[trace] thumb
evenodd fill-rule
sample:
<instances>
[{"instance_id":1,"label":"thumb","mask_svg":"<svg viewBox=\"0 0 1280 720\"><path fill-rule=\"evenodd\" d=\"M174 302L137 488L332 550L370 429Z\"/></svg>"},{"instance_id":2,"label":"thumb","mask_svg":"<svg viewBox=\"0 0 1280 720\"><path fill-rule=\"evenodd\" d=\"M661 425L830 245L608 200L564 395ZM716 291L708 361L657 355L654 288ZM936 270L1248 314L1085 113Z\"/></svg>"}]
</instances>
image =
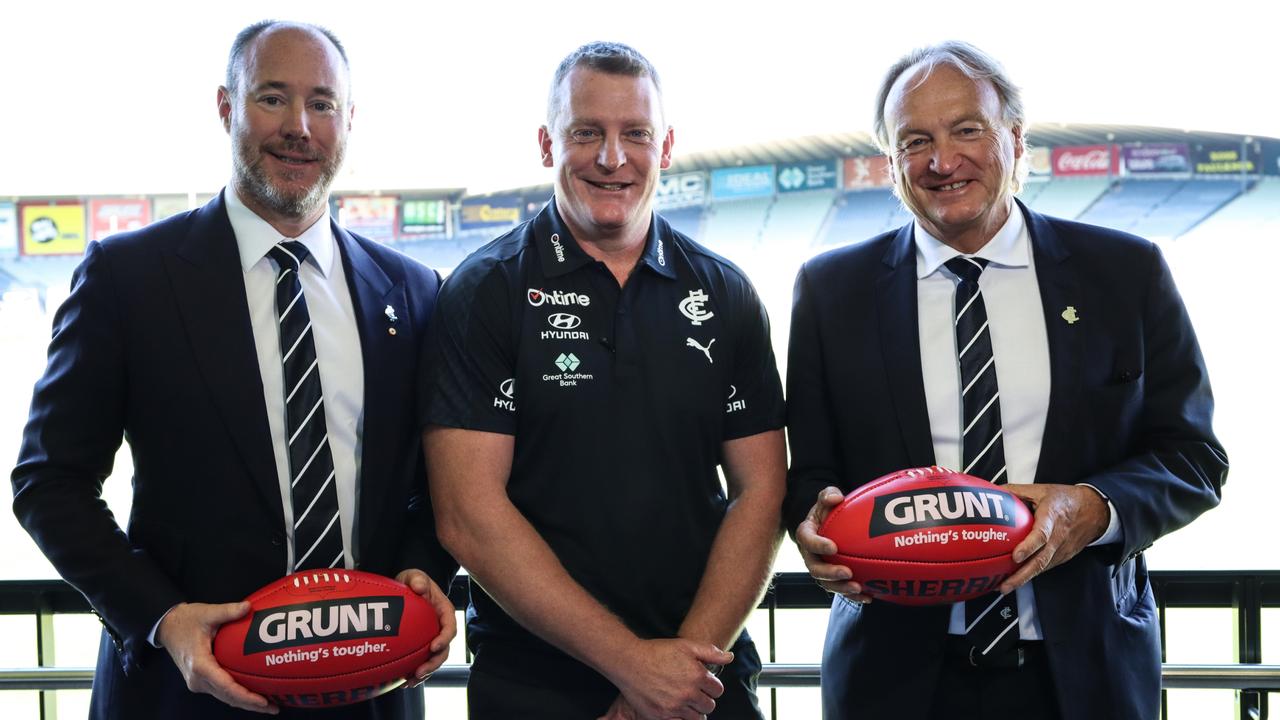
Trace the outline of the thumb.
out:
<instances>
[{"instance_id":1,"label":"thumb","mask_svg":"<svg viewBox=\"0 0 1280 720\"><path fill-rule=\"evenodd\" d=\"M694 646L694 657L705 664L718 665L726 665L732 662L734 657L733 653L719 649L717 646L709 644L699 644Z\"/></svg>"},{"instance_id":2,"label":"thumb","mask_svg":"<svg viewBox=\"0 0 1280 720\"><path fill-rule=\"evenodd\" d=\"M207 620L213 625L219 625L236 620L246 615L251 608L251 604L247 601L241 601L234 603L229 603L210 605Z\"/></svg>"}]
</instances>

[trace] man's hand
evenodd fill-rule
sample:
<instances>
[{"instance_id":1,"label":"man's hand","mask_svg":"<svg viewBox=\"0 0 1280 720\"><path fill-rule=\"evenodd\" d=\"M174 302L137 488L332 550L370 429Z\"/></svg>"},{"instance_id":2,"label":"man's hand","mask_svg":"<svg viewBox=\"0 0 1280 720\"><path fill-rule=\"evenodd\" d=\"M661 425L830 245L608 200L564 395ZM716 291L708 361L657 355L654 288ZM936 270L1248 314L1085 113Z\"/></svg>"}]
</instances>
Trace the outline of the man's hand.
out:
<instances>
[{"instance_id":1,"label":"man's hand","mask_svg":"<svg viewBox=\"0 0 1280 720\"><path fill-rule=\"evenodd\" d=\"M798 548L809 572L819 585L830 592L843 595L852 601L866 603L871 601L871 596L863 593L860 584L851 580L852 572L845 566L826 563L822 557L836 553L838 548L833 541L818 534L818 530L832 508L840 504L845 497L838 488L830 486L820 491L817 501L796 530L795 537Z\"/></svg>"},{"instance_id":2,"label":"man's hand","mask_svg":"<svg viewBox=\"0 0 1280 720\"><path fill-rule=\"evenodd\" d=\"M236 603L218 604L182 603L172 608L161 621L156 634L157 641L166 649L185 680L187 688L192 692L209 694L226 704L240 709L274 715L280 711L264 697L250 691L239 684L218 664L211 650L212 642L218 628L225 623L241 618L250 610L250 604L246 601Z\"/></svg>"},{"instance_id":3,"label":"man's hand","mask_svg":"<svg viewBox=\"0 0 1280 720\"><path fill-rule=\"evenodd\" d=\"M449 646L457 632L455 609L447 596L425 572L417 569L406 569L398 574L395 579L405 584L429 602L436 611L442 632L430 644L431 653L426 662L416 669L407 687L414 687L422 683L432 673L440 667L448 656Z\"/></svg>"},{"instance_id":4,"label":"man's hand","mask_svg":"<svg viewBox=\"0 0 1280 720\"><path fill-rule=\"evenodd\" d=\"M635 717L641 720L701 720L715 709L715 701L724 691L723 685L707 667L714 665L726 665L732 662L733 654L722 650L709 643L680 639L638 640L637 650L631 654L630 662L621 676L610 678L620 690Z\"/></svg>"},{"instance_id":5,"label":"man's hand","mask_svg":"<svg viewBox=\"0 0 1280 720\"><path fill-rule=\"evenodd\" d=\"M1110 518L1110 512L1106 502L1098 492L1087 486L1058 484L1007 484L1002 487L1030 504L1034 511L1034 524L1029 534L1013 551L1013 560L1021 565L1017 571L1000 585L1001 593L1009 593L1044 571L1068 561L1105 532Z\"/></svg>"}]
</instances>

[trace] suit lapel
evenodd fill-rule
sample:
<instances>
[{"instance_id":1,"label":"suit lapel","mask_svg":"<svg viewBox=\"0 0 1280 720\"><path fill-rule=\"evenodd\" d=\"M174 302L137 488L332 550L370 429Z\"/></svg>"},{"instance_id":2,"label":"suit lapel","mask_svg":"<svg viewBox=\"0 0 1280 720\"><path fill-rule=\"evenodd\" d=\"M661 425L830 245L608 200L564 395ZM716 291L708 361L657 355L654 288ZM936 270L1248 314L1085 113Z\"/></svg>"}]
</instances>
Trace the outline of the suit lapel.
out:
<instances>
[{"instance_id":1,"label":"suit lapel","mask_svg":"<svg viewBox=\"0 0 1280 720\"><path fill-rule=\"evenodd\" d=\"M195 212L188 233L173 255L165 255L166 267L173 280L173 291L199 370L208 385L213 402L242 457L247 471L274 523L283 528L283 510L252 327L237 244L221 195Z\"/></svg>"},{"instance_id":2,"label":"suit lapel","mask_svg":"<svg viewBox=\"0 0 1280 720\"><path fill-rule=\"evenodd\" d=\"M1045 217L1028 210L1019 201L1018 206L1026 217L1032 245L1036 273L1043 305L1050 358L1051 385L1049 402L1035 482L1063 482L1056 474L1071 467L1068 454L1073 446L1069 436L1077 406L1084 341L1080 323L1067 321L1069 317L1085 317L1089 315L1080 292L1078 279L1070 261L1070 253Z\"/></svg>"},{"instance_id":3,"label":"suit lapel","mask_svg":"<svg viewBox=\"0 0 1280 720\"><path fill-rule=\"evenodd\" d=\"M401 374L386 371L388 362L399 354L399 345L412 340L410 312L403 283L393 282L371 255L345 230L334 223L333 230L343 262L355 314L363 359L364 394L361 450L358 489L357 530L359 541L355 550L358 561L360 557L359 548L370 546L370 535L378 530L377 514L383 506L386 493L394 483L387 481L402 458L392 457L390 449L379 444L382 439L398 437L404 429L391 426L397 421L392 406L403 402L398 395L415 389L396 386L395 380ZM397 335L391 335L391 329L398 329Z\"/></svg>"},{"instance_id":4,"label":"suit lapel","mask_svg":"<svg viewBox=\"0 0 1280 720\"><path fill-rule=\"evenodd\" d=\"M884 362L890 390L909 460L912 466L926 466L935 463L924 386L919 345L917 284L912 223L899 230L884 257L885 270L876 283L876 302Z\"/></svg>"}]
</instances>

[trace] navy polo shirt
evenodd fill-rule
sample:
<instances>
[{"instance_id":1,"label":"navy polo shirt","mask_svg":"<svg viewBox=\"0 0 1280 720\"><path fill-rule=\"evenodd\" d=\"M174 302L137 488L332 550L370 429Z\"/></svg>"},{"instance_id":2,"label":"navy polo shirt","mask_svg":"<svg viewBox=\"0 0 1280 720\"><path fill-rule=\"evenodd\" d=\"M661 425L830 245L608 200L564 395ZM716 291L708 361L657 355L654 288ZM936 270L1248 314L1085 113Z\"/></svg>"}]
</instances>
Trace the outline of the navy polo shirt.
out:
<instances>
[{"instance_id":1,"label":"navy polo shirt","mask_svg":"<svg viewBox=\"0 0 1280 720\"><path fill-rule=\"evenodd\" d=\"M727 503L717 472L723 442L783 427L784 407L765 311L753 287L738 268L679 233L655 213L640 262L622 289L606 266L585 253L560 218L553 200L533 219L476 251L453 272L440 291L423 383L424 423L515 435L514 462L507 489L511 501L538 531L573 578L642 637L674 637L694 598ZM474 583L467 631L476 648L490 642L561 654L519 626Z\"/></svg>"}]
</instances>

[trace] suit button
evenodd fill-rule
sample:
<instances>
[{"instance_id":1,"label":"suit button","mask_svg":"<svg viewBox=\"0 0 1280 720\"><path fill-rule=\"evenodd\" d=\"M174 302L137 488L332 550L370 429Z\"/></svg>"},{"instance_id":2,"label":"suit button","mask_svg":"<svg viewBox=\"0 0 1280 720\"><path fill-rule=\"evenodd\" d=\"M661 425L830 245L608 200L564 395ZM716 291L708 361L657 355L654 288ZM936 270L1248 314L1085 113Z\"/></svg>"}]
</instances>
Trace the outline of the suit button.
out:
<instances>
[{"instance_id":1,"label":"suit button","mask_svg":"<svg viewBox=\"0 0 1280 720\"><path fill-rule=\"evenodd\" d=\"M271 541L272 545L278 547L283 545L284 539L283 535L277 533L272 535Z\"/></svg>"}]
</instances>

